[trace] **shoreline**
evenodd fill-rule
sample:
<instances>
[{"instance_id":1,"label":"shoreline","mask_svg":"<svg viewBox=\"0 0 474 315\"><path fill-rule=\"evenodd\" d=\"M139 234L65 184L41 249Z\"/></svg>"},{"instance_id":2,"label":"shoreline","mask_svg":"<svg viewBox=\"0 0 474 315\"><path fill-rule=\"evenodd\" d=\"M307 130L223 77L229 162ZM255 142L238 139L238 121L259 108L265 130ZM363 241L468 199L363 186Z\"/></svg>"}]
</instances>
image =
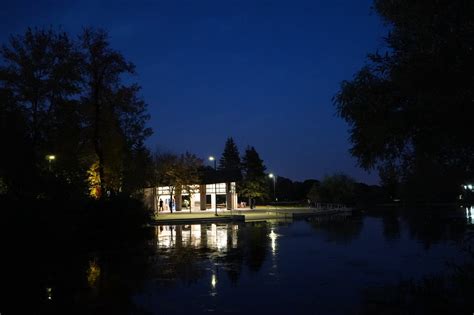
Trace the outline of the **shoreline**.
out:
<instances>
[{"instance_id":1,"label":"shoreline","mask_svg":"<svg viewBox=\"0 0 474 315\"><path fill-rule=\"evenodd\" d=\"M218 212L218 216L215 216L213 211L193 212L187 212L159 214L157 218L152 221L151 225L185 224L215 223L244 222L259 221L281 219L289 220L296 219L302 219L310 217L333 215L351 215L354 209L350 208L330 209L325 210L313 208L276 208L260 209L235 210L226 210Z\"/></svg>"}]
</instances>

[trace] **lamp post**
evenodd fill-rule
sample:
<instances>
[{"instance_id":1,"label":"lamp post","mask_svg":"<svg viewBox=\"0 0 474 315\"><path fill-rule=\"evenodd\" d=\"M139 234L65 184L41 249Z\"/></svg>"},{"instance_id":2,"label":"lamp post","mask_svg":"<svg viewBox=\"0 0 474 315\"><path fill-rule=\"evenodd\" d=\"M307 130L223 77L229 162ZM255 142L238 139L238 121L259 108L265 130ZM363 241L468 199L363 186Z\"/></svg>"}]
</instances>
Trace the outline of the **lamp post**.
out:
<instances>
[{"instance_id":1,"label":"lamp post","mask_svg":"<svg viewBox=\"0 0 474 315\"><path fill-rule=\"evenodd\" d=\"M55 157L56 159L55 155L47 155L46 157L49 163L49 169L50 173L52 168L51 167L52 162L55 160Z\"/></svg>"},{"instance_id":2,"label":"lamp post","mask_svg":"<svg viewBox=\"0 0 474 315\"><path fill-rule=\"evenodd\" d=\"M273 184L274 196L274 200L277 201L276 196L276 188L275 190L276 184L276 175L275 175L272 173L271 173L268 175L270 176L268 177L273 179Z\"/></svg>"},{"instance_id":3,"label":"lamp post","mask_svg":"<svg viewBox=\"0 0 474 315\"><path fill-rule=\"evenodd\" d=\"M215 201L215 216L218 216L217 211L217 196L216 181L216 177L214 180L214 185ZM214 168L215 172L217 171L216 160L214 156L210 156L209 159L209 160L214 162Z\"/></svg>"}]
</instances>

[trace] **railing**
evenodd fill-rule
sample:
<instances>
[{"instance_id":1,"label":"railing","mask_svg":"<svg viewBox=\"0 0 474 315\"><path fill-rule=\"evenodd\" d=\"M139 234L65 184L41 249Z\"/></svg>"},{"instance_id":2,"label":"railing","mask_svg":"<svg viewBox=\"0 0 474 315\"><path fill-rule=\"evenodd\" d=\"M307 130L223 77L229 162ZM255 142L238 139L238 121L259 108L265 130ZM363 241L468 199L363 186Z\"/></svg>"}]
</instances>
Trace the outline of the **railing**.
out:
<instances>
[{"instance_id":1,"label":"railing","mask_svg":"<svg viewBox=\"0 0 474 315\"><path fill-rule=\"evenodd\" d=\"M305 201L292 201L288 202L285 201L281 202L271 202L267 205L276 208L293 208L291 207L300 208L310 208L320 210L342 209L344 209L348 208L345 204L337 203L308 203Z\"/></svg>"},{"instance_id":2,"label":"railing","mask_svg":"<svg viewBox=\"0 0 474 315\"><path fill-rule=\"evenodd\" d=\"M317 210L324 210L341 209L346 209L347 207L346 205L337 203L317 203L316 202L315 207Z\"/></svg>"}]
</instances>

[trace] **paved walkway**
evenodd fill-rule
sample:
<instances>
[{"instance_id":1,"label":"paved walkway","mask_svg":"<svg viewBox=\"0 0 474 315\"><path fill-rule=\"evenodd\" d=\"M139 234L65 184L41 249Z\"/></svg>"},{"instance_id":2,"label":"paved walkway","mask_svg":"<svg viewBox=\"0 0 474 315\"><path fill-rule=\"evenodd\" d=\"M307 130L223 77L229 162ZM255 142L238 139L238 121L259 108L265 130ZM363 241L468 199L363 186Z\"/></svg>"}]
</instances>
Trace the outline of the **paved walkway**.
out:
<instances>
[{"instance_id":1,"label":"paved walkway","mask_svg":"<svg viewBox=\"0 0 474 315\"><path fill-rule=\"evenodd\" d=\"M319 215L325 215L349 212L352 210L348 208L342 209L330 209L324 210L313 208L287 208L265 207L257 207L256 209L218 210L218 215L216 218L214 210L198 211L189 212L189 210L184 210L172 213L167 212L158 214L156 218L156 223L161 224L186 222L187 223L193 222L197 223L201 222L248 221L275 219L291 219L297 217L303 217Z\"/></svg>"}]
</instances>

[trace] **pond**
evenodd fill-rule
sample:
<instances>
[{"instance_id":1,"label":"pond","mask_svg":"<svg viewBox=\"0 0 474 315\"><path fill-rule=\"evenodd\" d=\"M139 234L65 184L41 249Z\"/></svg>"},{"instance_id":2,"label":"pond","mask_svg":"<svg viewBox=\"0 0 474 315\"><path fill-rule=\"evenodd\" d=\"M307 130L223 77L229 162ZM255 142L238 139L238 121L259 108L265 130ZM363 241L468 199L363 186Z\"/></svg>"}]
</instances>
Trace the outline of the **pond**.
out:
<instances>
[{"instance_id":1,"label":"pond","mask_svg":"<svg viewBox=\"0 0 474 315\"><path fill-rule=\"evenodd\" d=\"M406 211L390 210L367 212L346 217L330 217L310 220L249 222L237 224L203 224L158 226L151 228L146 240L116 248L107 248L78 256L57 254L54 260L36 259L34 270L20 271L28 275L29 283L23 283L21 289L32 307L45 313L59 313L70 307L70 313L179 314L186 313L194 314L225 313L234 314L249 313L275 314L302 313L335 314L360 313L371 290L397 284L405 280L418 279L445 272L451 263L458 264L467 259L464 243L469 226L463 209L454 210Z\"/></svg>"}]
</instances>

